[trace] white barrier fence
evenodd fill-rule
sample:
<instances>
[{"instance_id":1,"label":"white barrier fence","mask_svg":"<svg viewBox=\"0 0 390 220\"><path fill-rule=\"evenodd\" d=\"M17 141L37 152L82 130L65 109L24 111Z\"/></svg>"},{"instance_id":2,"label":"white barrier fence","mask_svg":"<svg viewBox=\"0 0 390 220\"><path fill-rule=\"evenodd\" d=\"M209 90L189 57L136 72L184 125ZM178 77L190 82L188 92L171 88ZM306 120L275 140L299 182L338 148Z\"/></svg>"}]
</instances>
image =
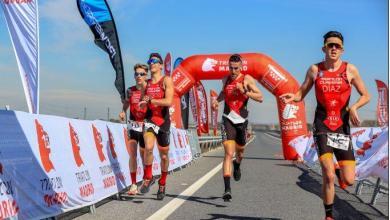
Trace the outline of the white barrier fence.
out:
<instances>
[{"instance_id":1,"label":"white barrier fence","mask_svg":"<svg viewBox=\"0 0 390 220\"><path fill-rule=\"evenodd\" d=\"M388 182L388 128L370 127L363 127L359 128L351 128L351 137L353 149L356 160L356 179L359 180L369 177L379 177ZM309 166L314 165L318 159L316 148L312 135L298 137L291 141L290 145L294 147L297 151L297 152Z\"/></svg>"},{"instance_id":2,"label":"white barrier fence","mask_svg":"<svg viewBox=\"0 0 390 220\"><path fill-rule=\"evenodd\" d=\"M388 194L388 184L387 186L389 172L388 169L388 152L389 148L388 141L388 127L381 128L379 127L360 127L360 128L351 128L351 137L356 163L356 175L357 185L355 191L356 195L360 195L362 190L363 186L369 186L374 188L370 203L370 204L375 205L377 199L380 192L381 193ZM290 142L290 143L297 151L303 159L306 165L313 168L318 165L318 157L317 152L312 135L298 137Z\"/></svg>"},{"instance_id":3,"label":"white barrier fence","mask_svg":"<svg viewBox=\"0 0 390 220\"><path fill-rule=\"evenodd\" d=\"M39 219L58 215L65 212L94 204L123 190L131 184L129 169L129 153L126 147L127 135L126 125L100 121L85 121L54 116L36 115L21 112L0 110L0 219L12 217L23 219ZM169 171L190 163L193 158L192 153L197 149L191 149L189 137L186 130L171 128L170 146L169 153L170 160ZM153 175L161 174L159 157L157 147L155 147L153 167ZM138 161L137 176L137 181L141 180L143 175L142 161Z\"/></svg>"}]
</instances>

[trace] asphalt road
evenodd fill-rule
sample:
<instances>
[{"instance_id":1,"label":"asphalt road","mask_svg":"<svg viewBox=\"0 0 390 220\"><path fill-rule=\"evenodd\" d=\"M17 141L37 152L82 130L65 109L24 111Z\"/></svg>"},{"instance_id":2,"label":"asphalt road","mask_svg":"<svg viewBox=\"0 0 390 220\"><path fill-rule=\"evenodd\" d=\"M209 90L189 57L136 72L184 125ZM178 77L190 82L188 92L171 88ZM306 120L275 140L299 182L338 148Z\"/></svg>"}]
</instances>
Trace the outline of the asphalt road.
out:
<instances>
[{"instance_id":1,"label":"asphalt road","mask_svg":"<svg viewBox=\"0 0 390 220\"><path fill-rule=\"evenodd\" d=\"M224 189L221 166L223 155L223 148L219 148L205 154L190 166L173 174L168 176L167 195L163 201L156 201L157 183L153 186L148 194L132 197L122 195L120 200L106 200L101 203L94 214L84 214L80 211L64 215L59 219L68 219L72 218L81 219L162 219L164 215L169 219L311 219L324 219L324 212L321 197L321 177L301 165L297 166L288 161L282 160L280 139L274 137L264 133L256 133L256 139L251 143L247 147L242 165L242 177L239 182L231 181L233 200L225 203L221 198ZM364 203L354 195L337 187L336 192L335 211L336 219L389 219L371 206ZM205 183L192 185L196 182Z\"/></svg>"}]
</instances>

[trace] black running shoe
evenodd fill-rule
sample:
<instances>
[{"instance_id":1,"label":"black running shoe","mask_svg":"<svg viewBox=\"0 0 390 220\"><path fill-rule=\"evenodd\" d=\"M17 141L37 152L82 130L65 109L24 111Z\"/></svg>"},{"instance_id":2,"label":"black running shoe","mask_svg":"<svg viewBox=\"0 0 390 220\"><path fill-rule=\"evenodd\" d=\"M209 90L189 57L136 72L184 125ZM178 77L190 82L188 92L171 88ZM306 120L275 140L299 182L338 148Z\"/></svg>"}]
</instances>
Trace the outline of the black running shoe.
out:
<instances>
[{"instance_id":1,"label":"black running shoe","mask_svg":"<svg viewBox=\"0 0 390 220\"><path fill-rule=\"evenodd\" d=\"M225 190L225 191L222 197L225 202L229 202L232 198L231 191L229 188L229 190Z\"/></svg>"},{"instance_id":2,"label":"black running shoe","mask_svg":"<svg viewBox=\"0 0 390 220\"><path fill-rule=\"evenodd\" d=\"M162 185L159 185L159 188L157 194L157 200L163 200L165 196L165 191L166 187Z\"/></svg>"},{"instance_id":3,"label":"black running shoe","mask_svg":"<svg viewBox=\"0 0 390 220\"><path fill-rule=\"evenodd\" d=\"M139 191L140 193L145 194L149 192L151 184L152 184L152 180L150 180L144 179Z\"/></svg>"},{"instance_id":4,"label":"black running shoe","mask_svg":"<svg viewBox=\"0 0 390 220\"><path fill-rule=\"evenodd\" d=\"M237 163L236 160L233 160L233 168L234 166L233 176L235 181L239 181L241 178L241 170L239 166L240 164Z\"/></svg>"}]
</instances>

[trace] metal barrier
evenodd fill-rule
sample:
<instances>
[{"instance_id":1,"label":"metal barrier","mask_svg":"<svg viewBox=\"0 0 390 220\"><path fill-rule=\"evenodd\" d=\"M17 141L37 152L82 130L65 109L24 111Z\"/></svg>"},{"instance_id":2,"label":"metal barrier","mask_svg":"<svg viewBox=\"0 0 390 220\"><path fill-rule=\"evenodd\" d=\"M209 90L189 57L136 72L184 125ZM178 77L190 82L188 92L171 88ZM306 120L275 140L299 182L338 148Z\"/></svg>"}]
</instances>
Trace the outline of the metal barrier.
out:
<instances>
[{"instance_id":1,"label":"metal barrier","mask_svg":"<svg viewBox=\"0 0 390 220\"><path fill-rule=\"evenodd\" d=\"M364 186L375 187L370 202L371 205L375 205L377 200L380 193L384 194L388 194L388 187L386 187L383 185L382 184L382 179L378 178L376 179L376 183L374 183L370 180L366 179L358 181L357 180L357 185L355 190L355 194L357 195L361 195L362 191Z\"/></svg>"}]
</instances>

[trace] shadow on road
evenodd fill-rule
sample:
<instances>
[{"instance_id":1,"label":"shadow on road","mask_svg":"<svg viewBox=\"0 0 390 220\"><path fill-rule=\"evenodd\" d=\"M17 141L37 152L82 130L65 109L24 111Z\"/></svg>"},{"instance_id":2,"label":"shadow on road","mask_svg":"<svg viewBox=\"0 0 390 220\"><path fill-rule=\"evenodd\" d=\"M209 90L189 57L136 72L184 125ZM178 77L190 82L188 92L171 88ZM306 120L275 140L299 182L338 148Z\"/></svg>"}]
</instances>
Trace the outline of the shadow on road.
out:
<instances>
[{"instance_id":1,"label":"shadow on road","mask_svg":"<svg viewBox=\"0 0 390 220\"><path fill-rule=\"evenodd\" d=\"M245 160L249 159L250 160L275 160L282 161L285 159L279 158L272 158L256 157L250 157L244 156L243 159ZM207 156L203 156L201 157L210 158L224 158L224 156L209 156L205 155Z\"/></svg>"},{"instance_id":2,"label":"shadow on road","mask_svg":"<svg viewBox=\"0 0 390 220\"><path fill-rule=\"evenodd\" d=\"M257 217L239 216L233 216L222 214L207 214L211 216L210 218L206 219L201 219L203 220L207 220L222 219L226 219L239 220L243 219L254 220L282 220L278 218L271 218Z\"/></svg>"},{"instance_id":3,"label":"shadow on road","mask_svg":"<svg viewBox=\"0 0 390 220\"><path fill-rule=\"evenodd\" d=\"M220 197L214 197L216 196L210 197L205 197L189 196L185 196L177 195L167 194L166 197L178 198L189 201L196 202L209 205L212 205L216 207L222 208L227 207L227 206L205 201L206 200L222 200L222 198Z\"/></svg>"},{"instance_id":4,"label":"shadow on road","mask_svg":"<svg viewBox=\"0 0 390 220\"><path fill-rule=\"evenodd\" d=\"M335 186L335 193L336 191L334 206L335 215L336 219L382 219L384 216L375 209L375 208L368 204L366 204L359 198L353 194L341 189L337 186ZM301 188L321 198L322 198L322 176L306 169L300 165L295 166L303 172L298 178L300 180L296 184Z\"/></svg>"}]
</instances>

